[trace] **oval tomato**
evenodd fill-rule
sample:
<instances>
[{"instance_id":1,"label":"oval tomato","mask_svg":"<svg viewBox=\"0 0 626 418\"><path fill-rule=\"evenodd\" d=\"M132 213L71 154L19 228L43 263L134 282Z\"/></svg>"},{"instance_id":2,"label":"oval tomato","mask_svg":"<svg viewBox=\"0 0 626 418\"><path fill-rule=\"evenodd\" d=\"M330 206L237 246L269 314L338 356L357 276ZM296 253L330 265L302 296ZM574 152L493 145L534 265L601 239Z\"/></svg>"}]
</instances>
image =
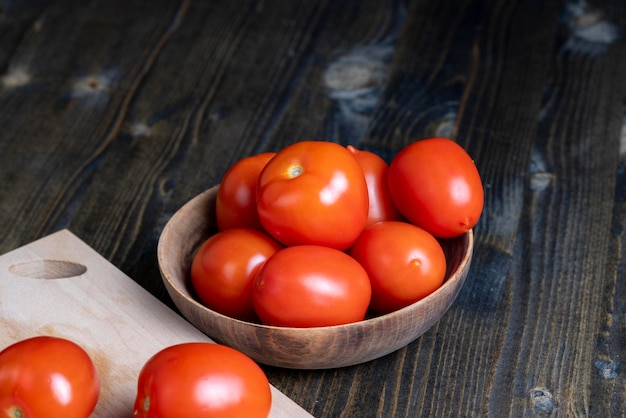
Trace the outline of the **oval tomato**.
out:
<instances>
[{"instance_id":1,"label":"oval tomato","mask_svg":"<svg viewBox=\"0 0 626 418\"><path fill-rule=\"evenodd\" d=\"M371 151L360 150L350 144L347 148L357 160L364 173L368 189L369 205L367 226L379 221L399 221L403 218L392 201L389 191L387 181L388 165L381 157Z\"/></svg>"},{"instance_id":2,"label":"oval tomato","mask_svg":"<svg viewBox=\"0 0 626 418\"><path fill-rule=\"evenodd\" d=\"M404 222L384 221L368 226L348 253L362 265L368 274L372 286L371 309L380 313L388 313L409 305L427 296L441 286L444 280L446 271L446 261L444 252L438 241L428 232L414 225Z\"/></svg>"},{"instance_id":3,"label":"oval tomato","mask_svg":"<svg viewBox=\"0 0 626 418\"><path fill-rule=\"evenodd\" d=\"M259 231L242 228L235 228L223 231L211 236L201 246L192 260L191 275L192 285L202 303L211 309L234 318L251 321L256 318L251 300L252 282L257 272L263 263L282 246L271 237Z\"/></svg>"},{"instance_id":4,"label":"oval tomato","mask_svg":"<svg viewBox=\"0 0 626 418\"><path fill-rule=\"evenodd\" d=\"M327 247L312 245L285 247L268 259L255 278L252 295L253 305L263 324L292 327L311 327L336 325L359 321L364 318L370 301L371 289L367 274L359 263L344 252Z\"/></svg>"},{"instance_id":5,"label":"oval tomato","mask_svg":"<svg viewBox=\"0 0 626 418\"><path fill-rule=\"evenodd\" d=\"M368 215L368 197L367 186L364 175L358 163L348 150L336 143L321 141L303 141L288 146L280 151L268 163L260 174L257 192L257 208L262 225L275 238L287 246L309 244L321 245L344 250L354 242L366 224Z\"/></svg>"},{"instance_id":6,"label":"oval tomato","mask_svg":"<svg viewBox=\"0 0 626 418\"><path fill-rule=\"evenodd\" d=\"M25 418L68 417L87 418L94 410L98 400L100 388L100 380L95 366L87 352L77 344L67 339L49 336L37 336L17 342L0 352L0 415L15 418L20 417Z\"/></svg>"},{"instance_id":7,"label":"oval tomato","mask_svg":"<svg viewBox=\"0 0 626 418\"><path fill-rule=\"evenodd\" d=\"M138 390L134 406L134 417L153 418L203 417L220 418L244 417L253 418L267 418L271 407L271 389L265 373L252 359L240 352L224 345L198 342L194 343L184 343L168 347L160 351L147 361L140 372L138 380Z\"/></svg>"},{"instance_id":8,"label":"oval tomato","mask_svg":"<svg viewBox=\"0 0 626 418\"><path fill-rule=\"evenodd\" d=\"M243 158L231 166L223 176L216 198L216 218L218 229L223 230L231 228L249 228L259 230L263 229L258 216L256 205L256 191L259 174L275 153L267 152Z\"/></svg>"},{"instance_id":9,"label":"oval tomato","mask_svg":"<svg viewBox=\"0 0 626 418\"><path fill-rule=\"evenodd\" d=\"M399 211L412 223L425 229L437 237L448 238L460 235L474 227L483 211L484 193L478 170L471 158L462 147L452 140L441 138L431 138L412 143L400 151L391 162L388 174L388 184L392 199Z\"/></svg>"}]
</instances>

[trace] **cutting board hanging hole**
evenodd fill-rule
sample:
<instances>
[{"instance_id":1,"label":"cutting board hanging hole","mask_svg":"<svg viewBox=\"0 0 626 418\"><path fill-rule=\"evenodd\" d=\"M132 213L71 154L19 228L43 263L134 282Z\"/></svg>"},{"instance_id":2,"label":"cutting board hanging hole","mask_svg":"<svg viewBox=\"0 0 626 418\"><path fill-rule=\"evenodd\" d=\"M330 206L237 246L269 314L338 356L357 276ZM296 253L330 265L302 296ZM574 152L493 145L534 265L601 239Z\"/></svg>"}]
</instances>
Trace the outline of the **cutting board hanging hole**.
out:
<instances>
[{"instance_id":1,"label":"cutting board hanging hole","mask_svg":"<svg viewBox=\"0 0 626 418\"><path fill-rule=\"evenodd\" d=\"M57 260L43 259L24 262L14 264L9 267L9 273L25 278L40 279L61 279L74 277L82 275L86 273L87 267L81 264L62 260Z\"/></svg>"}]
</instances>

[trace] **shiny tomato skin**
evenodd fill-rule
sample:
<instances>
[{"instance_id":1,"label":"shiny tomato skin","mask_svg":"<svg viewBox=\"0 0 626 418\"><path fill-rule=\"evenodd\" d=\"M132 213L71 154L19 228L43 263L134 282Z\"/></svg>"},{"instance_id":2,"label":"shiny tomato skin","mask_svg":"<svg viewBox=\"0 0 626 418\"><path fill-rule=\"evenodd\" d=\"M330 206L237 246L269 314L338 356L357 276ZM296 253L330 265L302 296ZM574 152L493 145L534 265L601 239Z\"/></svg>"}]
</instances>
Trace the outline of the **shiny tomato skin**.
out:
<instances>
[{"instance_id":1,"label":"shiny tomato skin","mask_svg":"<svg viewBox=\"0 0 626 418\"><path fill-rule=\"evenodd\" d=\"M272 400L270 385L264 372L252 359L237 350L223 345L204 342L189 342L167 347L157 353L146 362L140 372L137 383L138 389L134 405L134 417L151 418L177 418L181 417L208 418L230 418L234 417L265 418L269 415Z\"/></svg>"},{"instance_id":2,"label":"shiny tomato skin","mask_svg":"<svg viewBox=\"0 0 626 418\"><path fill-rule=\"evenodd\" d=\"M410 222L425 229L439 238L449 238L461 235L474 227L482 212L484 200L484 191L479 173L472 159L462 147L452 140L443 138L431 138L417 141L405 147L395 156L390 165L388 175L388 183L392 199L399 210Z\"/></svg>"},{"instance_id":3,"label":"shiny tomato skin","mask_svg":"<svg viewBox=\"0 0 626 418\"><path fill-rule=\"evenodd\" d=\"M216 218L218 229L223 230L231 228L249 228L263 231L258 215L256 205L256 191L259 175L266 164L276 153L270 152L258 154L240 159L228 169L222 178L216 197Z\"/></svg>"},{"instance_id":4,"label":"shiny tomato skin","mask_svg":"<svg viewBox=\"0 0 626 418\"><path fill-rule=\"evenodd\" d=\"M274 237L286 246L301 245L321 245L343 250L347 249L356 239L367 222L369 202L365 177L358 163L348 150L339 144L323 141L301 141L288 146L279 151L275 157L267 163L260 176L257 192L257 208L262 225Z\"/></svg>"},{"instance_id":5,"label":"shiny tomato skin","mask_svg":"<svg viewBox=\"0 0 626 418\"><path fill-rule=\"evenodd\" d=\"M369 205L367 226L380 221L400 221L404 219L395 206L390 195L387 181L388 165L381 157L372 152L358 149L352 145L348 145L347 148L357 160L363 171L365 176L368 189Z\"/></svg>"},{"instance_id":6,"label":"shiny tomato skin","mask_svg":"<svg viewBox=\"0 0 626 418\"><path fill-rule=\"evenodd\" d=\"M100 392L100 382L98 373L94 364L88 353L81 347L72 341L63 338L48 336L37 336L16 342L0 352L0 417L47 418L67 417L86 418L94 411Z\"/></svg>"},{"instance_id":7,"label":"shiny tomato skin","mask_svg":"<svg viewBox=\"0 0 626 418\"><path fill-rule=\"evenodd\" d=\"M348 253L362 265L368 274L372 286L371 309L379 313L385 314L407 306L429 295L441 286L445 278L446 268L446 261L444 252L438 241L428 232L414 225L404 222L384 221L368 226Z\"/></svg>"},{"instance_id":8,"label":"shiny tomato skin","mask_svg":"<svg viewBox=\"0 0 626 418\"><path fill-rule=\"evenodd\" d=\"M252 321L256 319L251 297L253 279L264 262L283 246L266 234L252 229L240 228L232 228L217 233L209 237L200 247L196 253L192 262L191 273L192 285L201 302L211 309L228 316L247 321Z\"/></svg>"},{"instance_id":9,"label":"shiny tomato skin","mask_svg":"<svg viewBox=\"0 0 626 418\"><path fill-rule=\"evenodd\" d=\"M371 293L371 286L366 273L362 266L344 252L328 247L313 245L285 247L268 259L255 278L253 290L253 304L262 324L290 327L313 327L339 325L363 320L369 304Z\"/></svg>"}]
</instances>

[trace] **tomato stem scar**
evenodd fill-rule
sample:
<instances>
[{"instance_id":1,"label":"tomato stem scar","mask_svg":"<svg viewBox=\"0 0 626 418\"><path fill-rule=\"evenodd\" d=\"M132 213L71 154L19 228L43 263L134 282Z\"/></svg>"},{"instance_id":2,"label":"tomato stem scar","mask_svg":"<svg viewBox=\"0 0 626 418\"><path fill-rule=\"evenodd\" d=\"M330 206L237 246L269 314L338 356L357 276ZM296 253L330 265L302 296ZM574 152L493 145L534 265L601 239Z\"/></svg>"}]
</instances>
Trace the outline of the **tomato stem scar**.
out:
<instances>
[{"instance_id":1,"label":"tomato stem scar","mask_svg":"<svg viewBox=\"0 0 626 418\"><path fill-rule=\"evenodd\" d=\"M294 178L299 176L303 173L303 169L302 166L298 165L293 165L295 166L290 166L288 170L288 174L289 178Z\"/></svg>"},{"instance_id":2,"label":"tomato stem scar","mask_svg":"<svg viewBox=\"0 0 626 418\"><path fill-rule=\"evenodd\" d=\"M20 408L16 406L12 406L9 410L9 417L14 418L25 418L25 414L23 410Z\"/></svg>"}]
</instances>

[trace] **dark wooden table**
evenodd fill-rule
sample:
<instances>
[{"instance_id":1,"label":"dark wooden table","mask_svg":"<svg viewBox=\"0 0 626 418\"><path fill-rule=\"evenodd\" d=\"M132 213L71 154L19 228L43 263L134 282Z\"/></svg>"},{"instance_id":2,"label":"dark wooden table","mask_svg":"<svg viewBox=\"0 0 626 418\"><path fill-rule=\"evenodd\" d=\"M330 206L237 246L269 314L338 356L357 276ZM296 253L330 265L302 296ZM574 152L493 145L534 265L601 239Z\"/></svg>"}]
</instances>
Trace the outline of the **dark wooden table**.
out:
<instances>
[{"instance_id":1,"label":"dark wooden table","mask_svg":"<svg viewBox=\"0 0 626 418\"><path fill-rule=\"evenodd\" d=\"M626 62L626 4L624 0L572 1L521 0L361 1L150 1L134 0L92 1L2 0L0 10L0 254L66 227L160 299L171 306L157 269L156 244L164 224L183 203L219 181L226 169L239 158L306 139L324 139L379 152L388 162L405 144L429 136L451 136L472 155L482 175L486 193L484 214L475 229L476 245L471 273L457 301L438 324L409 346L378 360L349 368L321 371L266 369L272 383L317 417L526 417L530 416L625 417L626 399Z\"/></svg>"}]
</instances>

